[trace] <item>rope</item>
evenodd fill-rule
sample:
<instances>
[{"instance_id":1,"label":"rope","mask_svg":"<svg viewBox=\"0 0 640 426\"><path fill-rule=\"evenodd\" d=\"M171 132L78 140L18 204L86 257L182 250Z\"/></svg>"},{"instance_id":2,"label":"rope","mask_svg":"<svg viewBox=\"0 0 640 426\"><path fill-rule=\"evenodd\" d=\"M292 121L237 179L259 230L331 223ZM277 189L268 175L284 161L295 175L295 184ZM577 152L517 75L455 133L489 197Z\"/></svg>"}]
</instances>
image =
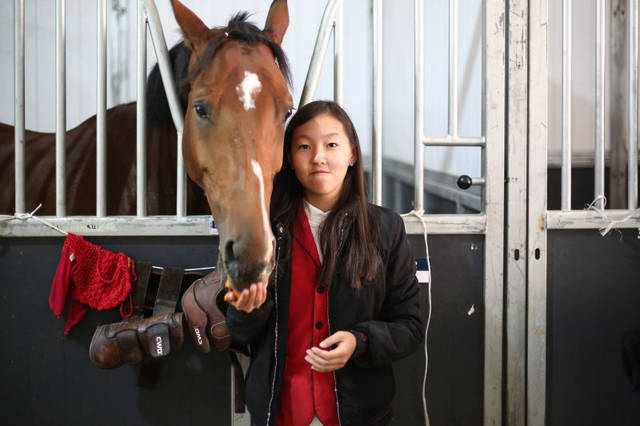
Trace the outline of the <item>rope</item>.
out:
<instances>
[{"instance_id":1,"label":"rope","mask_svg":"<svg viewBox=\"0 0 640 426\"><path fill-rule=\"evenodd\" d=\"M51 223L34 215L42 206L41 202L32 212L28 213L16 213L13 215L0 215L0 222L7 222L13 220L19 220L23 222L28 222L29 219L33 219L54 230L65 235L68 235L68 233Z\"/></svg>"},{"instance_id":2,"label":"rope","mask_svg":"<svg viewBox=\"0 0 640 426\"><path fill-rule=\"evenodd\" d=\"M425 220L424 222L423 212L413 210L406 214L402 214L401 217L414 216L418 218L423 225L426 256L428 272L429 272L429 280L427 284L428 292L429 311L425 331L424 347L425 359L425 366L422 384L422 398L425 422L425 426L430 426L430 422L428 412L426 398L426 385L428 370L428 363L429 359L428 354L428 334L431 320L432 308L432 294L431 290L432 274L427 237L427 228Z\"/></svg>"},{"instance_id":3,"label":"rope","mask_svg":"<svg viewBox=\"0 0 640 426\"><path fill-rule=\"evenodd\" d=\"M607 215L604 210L606 206L607 201L606 197L601 195L597 197L588 205L586 209L589 210L594 211L599 214L603 221L607 222L607 224L599 229L600 234L604 236L610 232L614 228L618 225L622 223L626 222L630 220L640 212L640 208L636 209L632 211L626 216L621 219L617 220L611 220ZM598 201L602 201L602 207L600 208L596 207Z\"/></svg>"}]
</instances>

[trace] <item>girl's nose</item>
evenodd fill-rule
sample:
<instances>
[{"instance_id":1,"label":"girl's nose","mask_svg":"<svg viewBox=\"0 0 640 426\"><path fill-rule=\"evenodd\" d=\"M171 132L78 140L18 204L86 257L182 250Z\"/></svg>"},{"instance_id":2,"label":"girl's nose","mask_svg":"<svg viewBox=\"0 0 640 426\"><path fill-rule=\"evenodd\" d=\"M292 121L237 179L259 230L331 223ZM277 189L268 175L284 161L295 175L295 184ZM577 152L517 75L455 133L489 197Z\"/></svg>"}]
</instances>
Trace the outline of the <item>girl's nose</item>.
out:
<instances>
[{"instance_id":1,"label":"girl's nose","mask_svg":"<svg viewBox=\"0 0 640 426\"><path fill-rule=\"evenodd\" d=\"M325 163L326 161L326 157L323 149L316 149L315 154L314 152L313 162L319 164Z\"/></svg>"}]
</instances>

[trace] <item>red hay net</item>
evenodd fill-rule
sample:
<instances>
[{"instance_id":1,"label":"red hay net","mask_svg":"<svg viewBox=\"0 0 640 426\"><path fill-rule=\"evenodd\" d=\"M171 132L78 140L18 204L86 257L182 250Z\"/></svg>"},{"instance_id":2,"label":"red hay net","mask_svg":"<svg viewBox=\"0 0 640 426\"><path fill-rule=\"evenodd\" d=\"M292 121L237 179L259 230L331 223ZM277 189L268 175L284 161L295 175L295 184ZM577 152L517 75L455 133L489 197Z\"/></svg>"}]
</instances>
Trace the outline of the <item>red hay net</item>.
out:
<instances>
[{"instance_id":1,"label":"red hay net","mask_svg":"<svg viewBox=\"0 0 640 426\"><path fill-rule=\"evenodd\" d=\"M114 253L84 240L81 236L69 233L65 242L76 256L71 269L71 274L73 279L72 298L86 304L95 309L102 310L110 309L117 306L123 302L131 290L131 282L136 280L134 269L131 264L131 259L121 253Z\"/></svg>"}]
</instances>

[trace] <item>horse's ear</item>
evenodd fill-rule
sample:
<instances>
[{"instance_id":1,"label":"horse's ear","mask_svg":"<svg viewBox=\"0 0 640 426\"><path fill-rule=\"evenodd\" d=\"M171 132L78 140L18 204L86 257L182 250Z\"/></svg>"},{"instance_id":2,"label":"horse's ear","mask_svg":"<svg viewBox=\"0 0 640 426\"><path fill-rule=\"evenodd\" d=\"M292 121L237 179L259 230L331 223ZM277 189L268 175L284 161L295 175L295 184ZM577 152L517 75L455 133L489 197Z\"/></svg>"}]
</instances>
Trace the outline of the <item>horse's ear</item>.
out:
<instances>
[{"instance_id":1,"label":"horse's ear","mask_svg":"<svg viewBox=\"0 0 640 426\"><path fill-rule=\"evenodd\" d=\"M265 26L263 31L267 37L277 44L280 45L287 29L289 24L289 15L288 11L287 0L274 0L271 5L269 13L266 20Z\"/></svg>"},{"instance_id":2,"label":"horse's ear","mask_svg":"<svg viewBox=\"0 0 640 426\"><path fill-rule=\"evenodd\" d=\"M172 0L172 4L175 18L179 25L183 34L185 45L191 50L195 52L200 47L207 43L209 37L210 29L189 9L178 0Z\"/></svg>"}]
</instances>

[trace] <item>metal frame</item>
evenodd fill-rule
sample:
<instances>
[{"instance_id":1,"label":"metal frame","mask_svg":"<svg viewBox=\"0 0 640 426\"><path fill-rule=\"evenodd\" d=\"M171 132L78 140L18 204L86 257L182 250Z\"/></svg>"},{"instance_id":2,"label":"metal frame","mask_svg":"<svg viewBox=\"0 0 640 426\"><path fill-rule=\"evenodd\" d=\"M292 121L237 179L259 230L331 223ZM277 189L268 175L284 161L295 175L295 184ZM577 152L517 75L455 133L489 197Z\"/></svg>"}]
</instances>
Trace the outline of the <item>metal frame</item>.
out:
<instances>
[{"instance_id":1,"label":"metal frame","mask_svg":"<svg viewBox=\"0 0 640 426\"><path fill-rule=\"evenodd\" d=\"M25 213L25 100L25 92L24 83L25 77L24 66L25 62L24 55L25 48L24 29L24 0L14 0L14 50L15 54L14 67L14 97L15 125L14 129L15 159L15 212L18 214Z\"/></svg>"},{"instance_id":2,"label":"metal frame","mask_svg":"<svg viewBox=\"0 0 640 426\"><path fill-rule=\"evenodd\" d=\"M526 425L543 426L546 418L547 372L546 360L547 354L547 230L633 228L640 228L640 215L637 210L638 122L638 0L626 0L627 13L629 66L626 74L629 90L629 99L627 104L628 174L627 190L628 198L627 209L604 210L604 168L605 160L604 143L605 113L604 109L606 72L605 65L606 42L605 31L606 1L598 0L596 6L596 85L595 89L596 111L594 118L596 133L594 144L594 159L595 169L594 202L590 210L572 210L570 205L571 193L570 175L571 171L570 106L571 62L570 58L571 32L570 0L564 0L563 39L563 103L562 210L548 211L546 201L547 184L548 110L548 79L549 71L547 53L549 46L547 36L548 10L548 0L530 0L529 61L529 91L536 96L530 96L528 101L529 111L529 181L537 184L529 186L527 272L527 414Z\"/></svg>"},{"instance_id":3,"label":"metal frame","mask_svg":"<svg viewBox=\"0 0 640 426\"><path fill-rule=\"evenodd\" d=\"M526 272L527 258L526 253L527 229L526 225L527 207L527 190L528 178L527 174L528 106L528 33L528 0L509 0L507 13L508 37L507 43L508 83L508 104L507 143L508 147L506 209L507 213L505 270L506 296L506 326L507 344L505 349L506 381L506 425L525 425L526 403L525 399L526 391L526 307L527 291Z\"/></svg>"},{"instance_id":4,"label":"metal frame","mask_svg":"<svg viewBox=\"0 0 640 426\"><path fill-rule=\"evenodd\" d=\"M547 273L547 225L546 221L547 201L547 158L548 136L548 77L549 73L547 28L548 18L548 0L529 0L529 11L528 88L530 95L528 99L528 179L532 184L528 186L528 194L527 233L528 237L526 254L527 270L526 339L526 425L531 426L545 426L546 371L547 301L546 277Z\"/></svg>"}]
</instances>

